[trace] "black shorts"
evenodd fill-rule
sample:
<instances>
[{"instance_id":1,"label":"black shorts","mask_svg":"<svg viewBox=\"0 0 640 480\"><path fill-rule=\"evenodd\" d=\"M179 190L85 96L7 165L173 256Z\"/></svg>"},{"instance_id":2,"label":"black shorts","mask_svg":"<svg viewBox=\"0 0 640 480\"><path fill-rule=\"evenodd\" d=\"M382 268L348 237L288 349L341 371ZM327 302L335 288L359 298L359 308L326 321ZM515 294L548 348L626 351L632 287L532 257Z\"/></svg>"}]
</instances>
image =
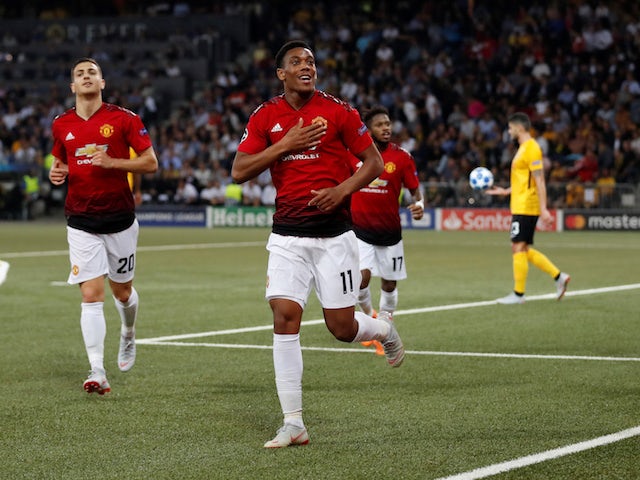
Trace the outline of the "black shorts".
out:
<instances>
[{"instance_id":1,"label":"black shorts","mask_svg":"<svg viewBox=\"0 0 640 480\"><path fill-rule=\"evenodd\" d=\"M523 215L513 215L512 218L510 235L512 243L520 242L524 242L529 245L532 245L537 222L539 216Z\"/></svg>"}]
</instances>

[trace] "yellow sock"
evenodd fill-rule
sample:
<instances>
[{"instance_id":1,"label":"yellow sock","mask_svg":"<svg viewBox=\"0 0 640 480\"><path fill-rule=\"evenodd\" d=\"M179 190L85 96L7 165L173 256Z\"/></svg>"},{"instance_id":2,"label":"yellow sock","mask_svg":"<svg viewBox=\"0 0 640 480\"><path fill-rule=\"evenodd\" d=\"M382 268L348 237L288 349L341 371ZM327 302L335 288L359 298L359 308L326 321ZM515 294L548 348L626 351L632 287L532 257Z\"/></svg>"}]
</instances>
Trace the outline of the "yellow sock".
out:
<instances>
[{"instance_id":1,"label":"yellow sock","mask_svg":"<svg viewBox=\"0 0 640 480\"><path fill-rule=\"evenodd\" d=\"M559 275L560 271L544 254L530 247L527 254L528 260L535 266L541 270L545 272L555 279Z\"/></svg>"},{"instance_id":2,"label":"yellow sock","mask_svg":"<svg viewBox=\"0 0 640 480\"><path fill-rule=\"evenodd\" d=\"M516 293L523 294L525 293L527 277L528 273L528 261L526 252L517 252L513 254L513 266L514 286L514 290Z\"/></svg>"}]
</instances>

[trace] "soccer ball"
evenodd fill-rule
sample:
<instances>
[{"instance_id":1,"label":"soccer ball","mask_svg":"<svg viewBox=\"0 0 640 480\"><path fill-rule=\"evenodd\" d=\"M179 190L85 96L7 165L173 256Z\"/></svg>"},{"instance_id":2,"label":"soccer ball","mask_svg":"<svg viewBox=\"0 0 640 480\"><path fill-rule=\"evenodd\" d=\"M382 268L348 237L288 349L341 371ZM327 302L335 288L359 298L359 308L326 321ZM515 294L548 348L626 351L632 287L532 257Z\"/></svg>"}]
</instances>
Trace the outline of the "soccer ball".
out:
<instances>
[{"instance_id":1,"label":"soccer ball","mask_svg":"<svg viewBox=\"0 0 640 480\"><path fill-rule=\"evenodd\" d=\"M493 182L494 180L492 172L488 169L484 167L477 167L470 172L469 178L469 182L472 189L477 190L485 190L493 186Z\"/></svg>"}]
</instances>

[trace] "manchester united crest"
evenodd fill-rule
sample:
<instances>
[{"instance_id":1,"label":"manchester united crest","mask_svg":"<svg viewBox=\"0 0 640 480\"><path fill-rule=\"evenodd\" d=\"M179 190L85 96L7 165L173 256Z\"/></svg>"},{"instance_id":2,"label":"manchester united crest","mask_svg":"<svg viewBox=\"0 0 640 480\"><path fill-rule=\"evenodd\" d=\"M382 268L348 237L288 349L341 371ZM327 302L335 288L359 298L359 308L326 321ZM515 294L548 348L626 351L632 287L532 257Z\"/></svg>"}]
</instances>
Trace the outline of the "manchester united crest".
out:
<instances>
[{"instance_id":1,"label":"manchester united crest","mask_svg":"<svg viewBox=\"0 0 640 480\"><path fill-rule=\"evenodd\" d=\"M320 116L318 116L314 118L311 123L314 124L321 124L325 126L329 125L328 124L328 122L324 117Z\"/></svg>"},{"instance_id":2,"label":"manchester united crest","mask_svg":"<svg viewBox=\"0 0 640 480\"><path fill-rule=\"evenodd\" d=\"M105 124L101 126L99 130L101 135L106 138L110 137L114 132L114 127L109 124Z\"/></svg>"},{"instance_id":3,"label":"manchester united crest","mask_svg":"<svg viewBox=\"0 0 640 480\"><path fill-rule=\"evenodd\" d=\"M388 173L390 174L396 171L397 166L393 162L389 162L384 165L384 170Z\"/></svg>"}]
</instances>

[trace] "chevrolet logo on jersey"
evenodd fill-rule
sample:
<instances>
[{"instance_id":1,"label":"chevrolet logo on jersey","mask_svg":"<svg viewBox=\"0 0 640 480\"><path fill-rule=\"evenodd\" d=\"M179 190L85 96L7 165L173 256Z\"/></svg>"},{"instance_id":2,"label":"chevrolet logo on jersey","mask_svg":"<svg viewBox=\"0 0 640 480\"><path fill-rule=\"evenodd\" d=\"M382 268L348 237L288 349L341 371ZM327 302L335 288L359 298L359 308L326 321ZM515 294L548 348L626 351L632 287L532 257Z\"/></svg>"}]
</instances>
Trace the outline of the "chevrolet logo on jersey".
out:
<instances>
[{"instance_id":1,"label":"chevrolet logo on jersey","mask_svg":"<svg viewBox=\"0 0 640 480\"><path fill-rule=\"evenodd\" d=\"M75 157L83 157L94 153L99 150L106 152L108 147L108 144L100 145L93 143L92 144L88 144L83 147L77 148L75 152Z\"/></svg>"},{"instance_id":2,"label":"chevrolet logo on jersey","mask_svg":"<svg viewBox=\"0 0 640 480\"><path fill-rule=\"evenodd\" d=\"M371 182L368 186L372 188L385 187L388 185L388 180L384 180L379 178L377 178Z\"/></svg>"}]
</instances>

